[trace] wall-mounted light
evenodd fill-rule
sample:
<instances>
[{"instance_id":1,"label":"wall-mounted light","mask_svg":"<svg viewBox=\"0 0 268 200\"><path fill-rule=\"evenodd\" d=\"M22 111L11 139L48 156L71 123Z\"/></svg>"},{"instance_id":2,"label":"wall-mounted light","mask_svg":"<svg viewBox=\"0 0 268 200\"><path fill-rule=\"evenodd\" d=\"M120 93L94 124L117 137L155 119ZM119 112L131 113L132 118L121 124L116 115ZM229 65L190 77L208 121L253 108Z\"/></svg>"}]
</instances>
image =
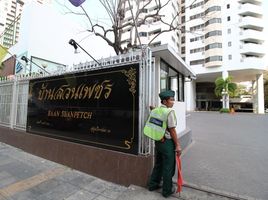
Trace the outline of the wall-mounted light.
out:
<instances>
[{"instance_id":1,"label":"wall-mounted light","mask_svg":"<svg viewBox=\"0 0 268 200\"><path fill-rule=\"evenodd\" d=\"M82 46L78 44L74 39L70 39L69 42L70 45L74 47L75 51L76 54L77 52L78 47L81 49L88 55L100 66L102 65L92 56L82 47L80 47Z\"/></svg>"},{"instance_id":2,"label":"wall-mounted light","mask_svg":"<svg viewBox=\"0 0 268 200\"><path fill-rule=\"evenodd\" d=\"M47 73L48 74L50 74L50 72L49 72L37 64L31 60L29 60L26 56L22 56L21 59L21 60L25 61L25 62L27 66L28 62L31 62L32 63L43 71ZM32 69L32 65L30 65L30 74L31 76Z\"/></svg>"}]
</instances>

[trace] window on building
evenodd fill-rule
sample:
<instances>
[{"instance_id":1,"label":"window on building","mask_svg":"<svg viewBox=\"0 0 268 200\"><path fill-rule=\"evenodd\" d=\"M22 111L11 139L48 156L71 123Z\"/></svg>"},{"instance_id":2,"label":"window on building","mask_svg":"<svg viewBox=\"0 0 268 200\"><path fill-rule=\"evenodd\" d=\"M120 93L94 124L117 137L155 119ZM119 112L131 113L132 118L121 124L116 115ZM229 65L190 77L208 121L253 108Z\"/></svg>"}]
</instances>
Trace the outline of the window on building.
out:
<instances>
[{"instance_id":1,"label":"window on building","mask_svg":"<svg viewBox=\"0 0 268 200\"><path fill-rule=\"evenodd\" d=\"M221 18L211 18L213 19L209 19L209 20L205 22L205 26L207 26L214 23L221 23Z\"/></svg>"},{"instance_id":2,"label":"window on building","mask_svg":"<svg viewBox=\"0 0 268 200\"><path fill-rule=\"evenodd\" d=\"M161 29L156 29L158 30L155 30L151 32L149 32L149 36L160 33L161 31Z\"/></svg>"},{"instance_id":3,"label":"window on building","mask_svg":"<svg viewBox=\"0 0 268 200\"><path fill-rule=\"evenodd\" d=\"M228 43L228 47L231 47L232 46L232 42L229 41Z\"/></svg>"},{"instance_id":4,"label":"window on building","mask_svg":"<svg viewBox=\"0 0 268 200\"><path fill-rule=\"evenodd\" d=\"M185 26L182 26L181 31L181 33L185 33Z\"/></svg>"},{"instance_id":5,"label":"window on building","mask_svg":"<svg viewBox=\"0 0 268 200\"><path fill-rule=\"evenodd\" d=\"M222 48L222 43L213 43L205 46L205 50L207 50L215 48Z\"/></svg>"},{"instance_id":6,"label":"window on building","mask_svg":"<svg viewBox=\"0 0 268 200\"><path fill-rule=\"evenodd\" d=\"M185 6L182 6L181 8L181 12L182 14L185 13Z\"/></svg>"},{"instance_id":7,"label":"window on building","mask_svg":"<svg viewBox=\"0 0 268 200\"><path fill-rule=\"evenodd\" d=\"M190 65L195 65L204 64L204 59L200 59L196 60L190 61Z\"/></svg>"},{"instance_id":8,"label":"window on building","mask_svg":"<svg viewBox=\"0 0 268 200\"><path fill-rule=\"evenodd\" d=\"M209 8L205 11L205 15L209 13L209 12L220 11L221 11L221 7L219 6L213 6Z\"/></svg>"},{"instance_id":9,"label":"window on building","mask_svg":"<svg viewBox=\"0 0 268 200\"><path fill-rule=\"evenodd\" d=\"M230 21L231 19L231 17L229 15L227 18L227 21Z\"/></svg>"},{"instance_id":10,"label":"window on building","mask_svg":"<svg viewBox=\"0 0 268 200\"><path fill-rule=\"evenodd\" d=\"M190 27L190 31L194 31L204 28L205 25L203 24L198 24L200 25L195 25L197 26Z\"/></svg>"},{"instance_id":11,"label":"window on building","mask_svg":"<svg viewBox=\"0 0 268 200\"><path fill-rule=\"evenodd\" d=\"M175 92L175 97L174 97L176 101L184 101L184 76L180 73L171 68L165 61L161 60L160 63L160 70L161 68L160 75L160 90L161 92L167 90L174 90Z\"/></svg>"},{"instance_id":12,"label":"window on building","mask_svg":"<svg viewBox=\"0 0 268 200\"><path fill-rule=\"evenodd\" d=\"M230 35L231 31L230 27L227 31L228 35L229 33Z\"/></svg>"},{"instance_id":13,"label":"window on building","mask_svg":"<svg viewBox=\"0 0 268 200\"><path fill-rule=\"evenodd\" d=\"M142 37L147 37L147 32L139 32L139 36Z\"/></svg>"},{"instance_id":14,"label":"window on building","mask_svg":"<svg viewBox=\"0 0 268 200\"><path fill-rule=\"evenodd\" d=\"M190 5L190 9L191 9L204 5L204 1L203 1Z\"/></svg>"},{"instance_id":15,"label":"window on building","mask_svg":"<svg viewBox=\"0 0 268 200\"><path fill-rule=\"evenodd\" d=\"M222 31L218 30L214 30L216 31L212 31L205 34L205 38L212 37L210 36L215 36L222 35Z\"/></svg>"},{"instance_id":16,"label":"window on building","mask_svg":"<svg viewBox=\"0 0 268 200\"><path fill-rule=\"evenodd\" d=\"M185 36L182 36L181 39L181 43L184 44L185 42Z\"/></svg>"},{"instance_id":17,"label":"window on building","mask_svg":"<svg viewBox=\"0 0 268 200\"><path fill-rule=\"evenodd\" d=\"M140 9L140 13L148 13L148 9L142 8L144 9Z\"/></svg>"},{"instance_id":18,"label":"window on building","mask_svg":"<svg viewBox=\"0 0 268 200\"><path fill-rule=\"evenodd\" d=\"M150 47L156 47L161 45L161 44L160 40L159 42L155 42L150 44Z\"/></svg>"},{"instance_id":19,"label":"window on building","mask_svg":"<svg viewBox=\"0 0 268 200\"><path fill-rule=\"evenodd\" d=\"M181 48L181 54L185 54L185 46L184 46L182 47Z\"/></svg>"},{"instance_id":20,"label":"window on building","mask_svg":"<svg viewBox=\"0 0 268 200\"><path fill-rule=\"evenodd\" d=\"M191 49L190 52L190 54L201 52L205 51L204 50L204 47L200 47L200 48Z\"/></svg>"},{"instance_id":21,"label":"window on building","mask_svg":"<svg viewBox=\"0 0 268 200\"><path fill-rule=\"evenodd\" d=\"M199 37L192 38L191 37L190 42L198 41L199 40L203 40L204 38L204 36L197 36Z\"/></svg>"},{"instance_id":22,"label":"window on building","mask_svg":"<svg viewBox=\"0 0 268 200\"><path fill-rule=\"evenodd\" d=\"M217 61L222 61L222 56L209 56L211 57L207 57L205 60L205 63Z\"/></svg>"},{"instance_id":23,"label":"window on building","mask_svg":"<svg viewBox=\"0 0 268 200\"><path fill-rule=\"evenodd\" d=\"M182 16L181 19L181 23L185 23L185 16Z\"/></svg>"},{"instance_id":24,"label":"window on building","mask_svg":"<svg viewBox=\"0 0 268 200\"><path fill-rule=\"evenodd\" d=\"M228 55L228 59L231 60L232 60L232 55Z\"/></svg>"},{"instance_id":25,"label":"window on building","mask_svg":"<svg viewBox=\"0 0 268 200\"><path fill-rule=\"evenodd\" d=\"M230 4L227 4L227 9L230 9Z\"/></svg>"}]
</instances>

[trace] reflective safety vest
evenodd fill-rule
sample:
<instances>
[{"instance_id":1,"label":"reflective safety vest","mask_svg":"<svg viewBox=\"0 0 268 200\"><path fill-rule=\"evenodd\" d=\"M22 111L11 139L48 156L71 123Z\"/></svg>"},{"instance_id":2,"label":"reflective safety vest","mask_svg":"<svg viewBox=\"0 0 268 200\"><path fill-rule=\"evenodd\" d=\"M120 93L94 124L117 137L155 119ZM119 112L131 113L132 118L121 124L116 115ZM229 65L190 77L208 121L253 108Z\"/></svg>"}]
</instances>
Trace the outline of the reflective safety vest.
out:
<instances>
[{"instance_id":1,"label":"reflective safety vest","mask_svg":"<svg viewBox=\"0 0 268 200\"><path fill-rule=\"evenodd\" d=\"M145 125L144 130L144 134L150 138L157 141L161 140L164 136L165 132L167 128L167 121L169 113L173 110L171 108L161 107L157 107L151 111L150 115Z\"/></svg>"}]
</instances>

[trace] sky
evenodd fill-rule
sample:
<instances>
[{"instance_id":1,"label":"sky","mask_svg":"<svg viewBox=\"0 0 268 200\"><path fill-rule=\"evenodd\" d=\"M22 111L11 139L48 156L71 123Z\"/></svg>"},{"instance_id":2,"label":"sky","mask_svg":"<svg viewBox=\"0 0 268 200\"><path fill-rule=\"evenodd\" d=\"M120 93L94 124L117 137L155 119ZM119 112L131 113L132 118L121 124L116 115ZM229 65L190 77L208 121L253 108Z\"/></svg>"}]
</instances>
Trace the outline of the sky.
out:
<instances>
[{"instance_id":1,"label":"sky","mask_svg":"<svg viewBox=\"0 0 268 200\"><path fill-rule=\"evenodd\" d=\"M81 16L81 15L71 13L70 11L77 13L82 13L83 11L80 7L76 7L71 4L68 0L53 0L52 5L59 12L67 17L71 21L75 22L81 29L77 29L77 34L74 39L88 52L96 59L106 58L115 55L114 51L104 40L99 37L94 36L94 34L87 31L87 29L90 29L90 25L89 21L85 15ZM93 23L97 21L100 24L107 27L109 24L110 20L108 17L104 17L105 13L106 13L102 6L98 0L86 0L82 5L84 9L85 9L92 20ZM82 63L88 60L92 60L85 53L80 51L79 55L80 54L84 55L84 59L81 60Z\"/></svg>"},{"instance_id":2,"label":"sky","mask_svg":"<svg viewBox=\"0 0 268 200\"><path fill-rule=\"evenodd\" d=\"M88 43L95 42L96 45L93 45L98 47L98 49L108 48L106 52L101 51L97 52L97 48L94 48L95 54L97 58L110 56L114 55L114 53L112 49L104 42L99 38L95 39L97 38L91 33L84 31L89 28L90 28L88 19L84 16L72 14L69 12L68 8L75 12L79 13L83 10L79 7L75 7L68 1L70 0L52 0L53 4L53 7L58 11L64 15L65 15L71 20L78 24L81 28L81 29L77 31L77 36L80 38L78 42L82 45L87 45ZM105 11L103 7L100 3L99 0L86 0L82 5L85 9L90 17L93 19L93 24L95 20L96 21L100 24L107 27L110 23L109 24L110 20ZM268 12L264 12L268 10L268 0L262 0L263 4L264 14L264 21L265 19L264 25L266 25L267 26L264 30L266 36L268 33L268 26L267 27L268 22ZM268 50L268 42L267 40L265 45L267 50ZM266 58L268 64L268 54Z\"/></svg>"}]
</instances>

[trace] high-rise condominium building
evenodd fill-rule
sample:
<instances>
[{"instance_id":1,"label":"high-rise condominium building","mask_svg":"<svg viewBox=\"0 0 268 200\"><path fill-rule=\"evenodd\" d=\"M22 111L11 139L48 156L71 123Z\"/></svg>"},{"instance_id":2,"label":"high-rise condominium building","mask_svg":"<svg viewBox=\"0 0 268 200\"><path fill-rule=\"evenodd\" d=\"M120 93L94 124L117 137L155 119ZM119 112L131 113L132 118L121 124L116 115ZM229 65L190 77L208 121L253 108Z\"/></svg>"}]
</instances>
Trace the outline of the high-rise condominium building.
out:
<instances>
[{"instance_id":1,"label":"high-rise condominium building","mask_svg":"<svg viewBox=\"0 0 268 200\"><path fill-rule=\"evenodd\" d=\"M148 44L152 47L158 46L162 44L169 44L177 53L179 50L179 30L168 32L161 34L157 37L156 37L160 32L169 28L169 27L160 21L160 17L164 21L170 23L175 18L176 18L173 22L174 26L179 23L176 17L175 17L179 9L178 0L172 0L165 6L160 10L158 19L157 17L152 18L152 17L146 19L145 23L138 23L146 16L155 14L158 8L156 1L152 1L148 4L148 0L143 1L131 0L122 1L121 7L124 9L124 19L122 20L122 24L125 24L130 21L133 21L132 12L135 17L137 11L141 13L136 21L137 25L138 32L139 38L135 37L136 31L135 27L130 28L130 27L124 28L122 36L123 46L127 46L128 43L140 45L138 40L140 39L141 44ZM162 6L167 2L167 0L160 1ZM143 6L146 5L146 7Z\"/></svg>"},{"instance_id":2,"label":"high-rise condominium building","mask_svg":"<svg viewBox=\"0 0 268 200\"><path fill-rule=\"evenodd\" d=\"M50 0L0 0L0 44L8 48L17 43L19 34L20 26L20 17L23 7L24 3L28 2L29 1L36 1L39 3L49 3L52 1Z\"/></svg>"},{"instance_id":3,"label":"high-rise condominium building","mask_svg":"<svg viewBox=\"0 0 268 200\"><path fill-rule=\"evenodd\" d=\"M181 16L182 26L185 26L185 35L181 35L181 55L185 60L197 74L197 79L192 82L187 82L187 110L202 109L212 109L219 108L221 104L220 100L214 96L214 82L217 77L223 77L232 76L234 82L251 81L254 93L253 108L257 113L264 113L263 73L267 68L264 58L265 52L264 45L264 35L263 31L264 27L263 16L262 0L207 0L187 1L181 0L179 5L185 10L185 15Z\"/></svg>"},{"instance_id":4,"label":"high-rise condominium building","mask_svg":"<svg viewBox=\"0 0 268 200\"><path fill-rule=\"evenodd\" d=\"M19 17L22 11L22 7L24 3L23 1L19 0L0 0L0 43L4 46L9 48L10 47L17 42L18 38L19 28Z\"/></svg>"}]
</instances>

